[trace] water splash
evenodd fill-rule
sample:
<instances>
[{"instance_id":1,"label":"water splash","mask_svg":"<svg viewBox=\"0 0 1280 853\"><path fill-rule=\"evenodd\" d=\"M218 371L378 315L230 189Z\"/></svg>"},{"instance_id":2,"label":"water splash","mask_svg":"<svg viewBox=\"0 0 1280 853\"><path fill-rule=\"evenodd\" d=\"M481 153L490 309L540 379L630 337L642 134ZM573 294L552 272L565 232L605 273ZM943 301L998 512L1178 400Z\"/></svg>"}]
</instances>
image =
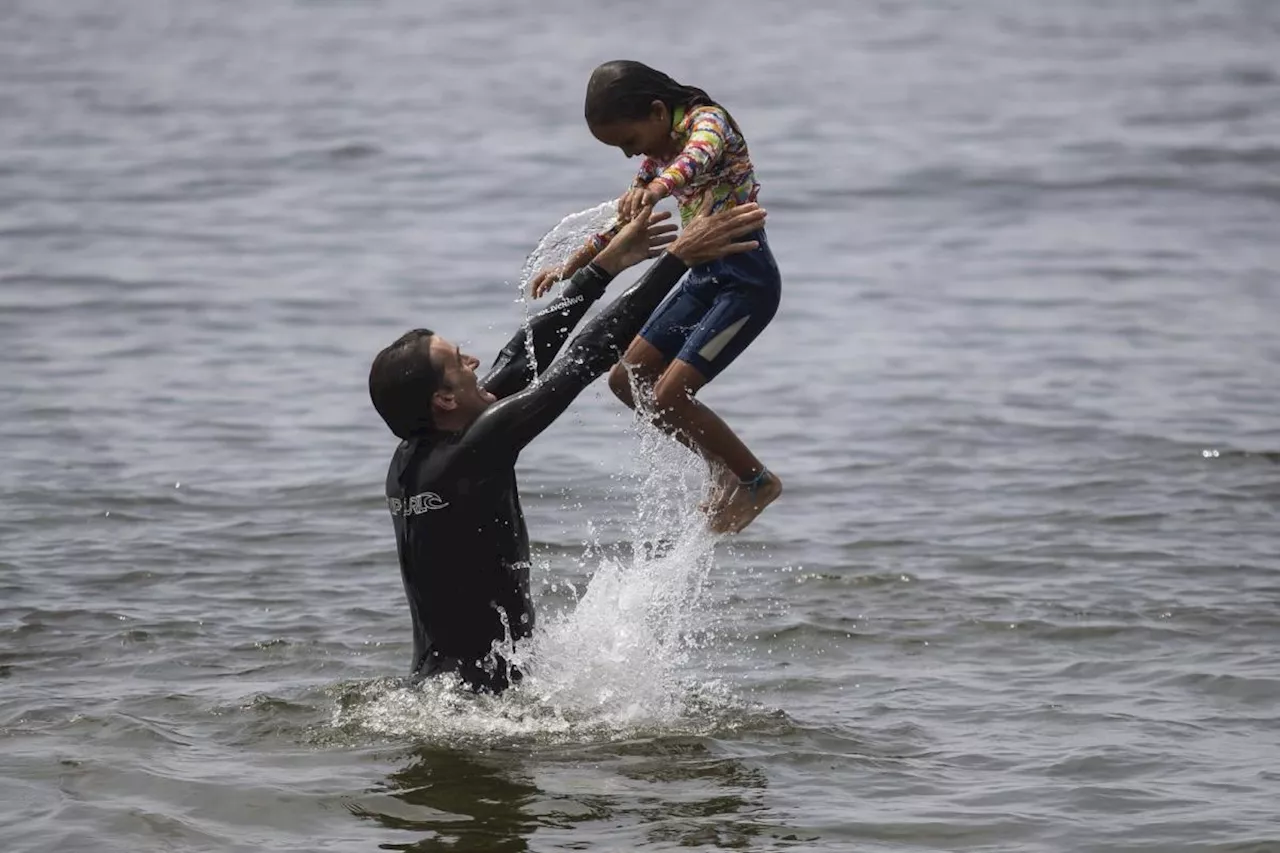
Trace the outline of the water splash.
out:
<instances>
[{"instance_id":1,"label":"water splash","mask_svg":"<svg viewBox=\"0 0 1280 853\"><path fill-rule=\"evenodd\" d=\"M570 214L564 218L543 237L527 258L522 267L519 286L522 294L527 293L528 284L542 269L560 267L587 242L590 237L611 227L617 217L617 200L611 200L587 209Z\"/></svg>"},{"instance_id":2,"label":"water splash","mask_svg":"<svg viewBox=\"0 0 1280 853\"><path fill-rule=\"evenodd\" d=\"M638 494L627 545L620 549L589 542L584 560L596 564L595 572L574 605L558 612L541 613L534 637L518 646L496 645L527 673L523 684L499 697L473 695L451 678L437 678L411 688L378 681L346 690L332 723L390 736L408 736L440 743L583 742L662 734L699 734L751 725L770 716L739 698L722 681L704 673L714 668L720 614L707 594L716 541L697 508L706 476L687 451L649 425L637 422L631 471L619 477Z\"/></svg>"},{"instance_id":3,"label":"water splash","mask_svg":"<svg viewBox=\"0 0 1280 853\"><path fill-rule=\"evenodd\" d=\"M688 478L690 453L652 428L641 428L636 457L640 472L632 475L638 496L634 518L629 526L630 552L608 554L597 550L589 556L598 561L596 571L572 611L550 616L524 652L532 677L529 687L543 702L599 712L622 724L679 720L684 711L684 702L694 685L686 679L698 653L714 640L715 614L707 608L702 592L714 563L714 539L696 508L702 478Z\"/></svg>"},{"instance_id":4,"label":"water splash","mask_svg":"<svg viewBox=\"0 0 1280 853\"><path fill-rule=\"evenodd\" d=\"M529 284L541 270L560 268L585 244L590 237L611 227L617 218L617 204L615 199L566 216L542 238L523 264L518 284L518 299L522 304L524 315L525 342L527 358L534 371L533 387L540 383L536 355L530 328L532 318L536 313L529 291ZM565 286L562 281L548 296L553 300Z\"/></svg>"}]
</instances>

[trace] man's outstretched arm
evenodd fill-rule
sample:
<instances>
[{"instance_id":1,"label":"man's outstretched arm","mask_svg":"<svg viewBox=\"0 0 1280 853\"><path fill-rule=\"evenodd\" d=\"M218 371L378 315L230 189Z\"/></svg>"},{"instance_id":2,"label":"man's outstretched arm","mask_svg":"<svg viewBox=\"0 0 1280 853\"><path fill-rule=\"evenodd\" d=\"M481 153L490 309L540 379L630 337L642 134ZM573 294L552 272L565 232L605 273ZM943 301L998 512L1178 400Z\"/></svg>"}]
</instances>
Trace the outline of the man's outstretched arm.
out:
<instances>
[{"instance_id":1,"label":"man's outstretched arm","mask_svg":"<svg viewBox=\"0 0 1280 853\"><path fill-rule=\"evenodd\" d=\"M755 241L734 242L738 238L762 227L766 213L754 204L695 219L643 277L590 321L548 369L539 385L519 392L489 407L466 432L459 448L474 452L475 458L508 461L551 424L588 385L613 365L655 309L690 266L756 248ZM647 214L631 222L598 257L596 262L607 269L627 253L635 254L637 238L647 226Z\"/></svg>"},{"instance_id":2,"label":"man's outstretched arm","mask_svg":"<svg viewBox=\"0 0 1280 853\"><path fill-rule=\"evenodd\" d=\"M529 357L528 341L532 336L534 359L540 370L544 371L588 309L603 295L614 275L593 263L575 273L561 295L549 306L530 318L528 329L522 327L501 350L487 374L480 381L480 386L500 399L522 390L532 381L534 373Z\"/></svg>"},{"instance_id":3,"label":"man's outstretched arm","mask_svg":"<svg viewBox=\"0 0 1280 853\"><path fill-rule=\"evenodd\" d=\"M671 217L668 212L650 217L645 228L632 234L632 244L626 247L627 251L616 252L588 265L573 275L563 292L552 304L532 317L527 327L519 329L501 351L485 377L479 381L480 386L501 400L527 387L535 376L531 363L529 341L531 336L534 360L540 374L546 370L566 339L593 303L602 296L607 286L620 271L647 258L657 257L664 247L675 240L676 225L663 223Z\"/></svg>"}]
</instances>

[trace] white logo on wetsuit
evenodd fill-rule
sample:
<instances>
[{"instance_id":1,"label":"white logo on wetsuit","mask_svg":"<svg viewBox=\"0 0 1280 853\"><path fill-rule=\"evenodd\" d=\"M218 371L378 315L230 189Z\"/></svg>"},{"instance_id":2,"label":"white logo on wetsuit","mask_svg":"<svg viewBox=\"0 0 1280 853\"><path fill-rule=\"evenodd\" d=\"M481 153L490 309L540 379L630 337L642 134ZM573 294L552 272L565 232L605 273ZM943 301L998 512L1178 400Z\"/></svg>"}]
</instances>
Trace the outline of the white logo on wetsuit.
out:
<instances>
[{"instance_id":1,"label":"white logo on wetsuit","mask_svg":"<svg viewBox=\"0 0 1280 853\"><path fill-rule=\"evenodd\" d=\"M579 295L564 300L558 304L554 304L534 315L535 318L540 317L549 313L558 312L563 311L571 306L584 301L584 296Z\"/></svg>"},{"instance_id":2,"label":"white logo on wetsuit","mask_svg":"<svg viewBox=\"0 0 1280 853\"><path fill-rule=\"evenodd\" d=\"M449 502L445 501L440 495L432 492L426 492L412 496L406 501L400 498L391 497L387 498L390 511L393 515L401 515L406 516L423 514L429 511L442 509L449 506Z\"/></svg>"}]
</instances>

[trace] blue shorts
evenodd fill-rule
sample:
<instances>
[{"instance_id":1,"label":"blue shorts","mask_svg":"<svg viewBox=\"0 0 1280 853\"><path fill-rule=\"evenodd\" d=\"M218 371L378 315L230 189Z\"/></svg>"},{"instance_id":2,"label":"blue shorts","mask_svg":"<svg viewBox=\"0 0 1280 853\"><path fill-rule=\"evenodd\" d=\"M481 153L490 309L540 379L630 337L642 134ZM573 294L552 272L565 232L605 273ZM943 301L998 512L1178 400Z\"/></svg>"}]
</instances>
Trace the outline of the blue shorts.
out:
<instances>
[{"instance_id":1,"label":"blue shorts","mask_svg":"<svg viewBox=\"0 0 1280 853\"><path fill-rule=\"evenodd\" d=\"M760 241L757 249L693 267L678 286L654 312L638 335L658 350L669 362L678 358L693 366L709 381L737 358L771 321L780 303L781 279L762 229L742 239Z\"/></svg>"}]
</instances>

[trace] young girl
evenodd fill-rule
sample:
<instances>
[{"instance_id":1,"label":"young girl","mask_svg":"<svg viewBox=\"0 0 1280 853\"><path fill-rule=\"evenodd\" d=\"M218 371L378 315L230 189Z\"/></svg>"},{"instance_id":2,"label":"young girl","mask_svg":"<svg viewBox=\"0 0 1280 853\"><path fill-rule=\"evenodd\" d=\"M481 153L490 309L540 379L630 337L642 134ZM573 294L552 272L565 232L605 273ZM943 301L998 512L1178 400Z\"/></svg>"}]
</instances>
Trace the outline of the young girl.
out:
<instances>
[{"instance_id":1,"label":"young girl","mask_svg":"<svg viewBox=\"0 0 1280 853\"><path fill-rule=\"evenodd\" d=\"M715 487L706 508L715 532L739 532L782 492L781 483L712 410L698 402L695 395L746 349L772 319L779 305L781 281L763 230L749 236L756 248L693 268L651 317L609 376L610 389L634 410L631 378L654 397L657 424L709 461ZM669 196L675 196L685 225L694 217L756 200L759 188L745 141L735 120L702 89L679 84L670 77L637 61L611 61L596 68L588 83L584 113L590 131L602 143L620 148L627 157L645 155L635 182L618 203L619 226L595 237L560 270L545 270L533 280L533 296L541 296L556 281L585 266L631 216Z\"/></svg>"}]
</instances>

